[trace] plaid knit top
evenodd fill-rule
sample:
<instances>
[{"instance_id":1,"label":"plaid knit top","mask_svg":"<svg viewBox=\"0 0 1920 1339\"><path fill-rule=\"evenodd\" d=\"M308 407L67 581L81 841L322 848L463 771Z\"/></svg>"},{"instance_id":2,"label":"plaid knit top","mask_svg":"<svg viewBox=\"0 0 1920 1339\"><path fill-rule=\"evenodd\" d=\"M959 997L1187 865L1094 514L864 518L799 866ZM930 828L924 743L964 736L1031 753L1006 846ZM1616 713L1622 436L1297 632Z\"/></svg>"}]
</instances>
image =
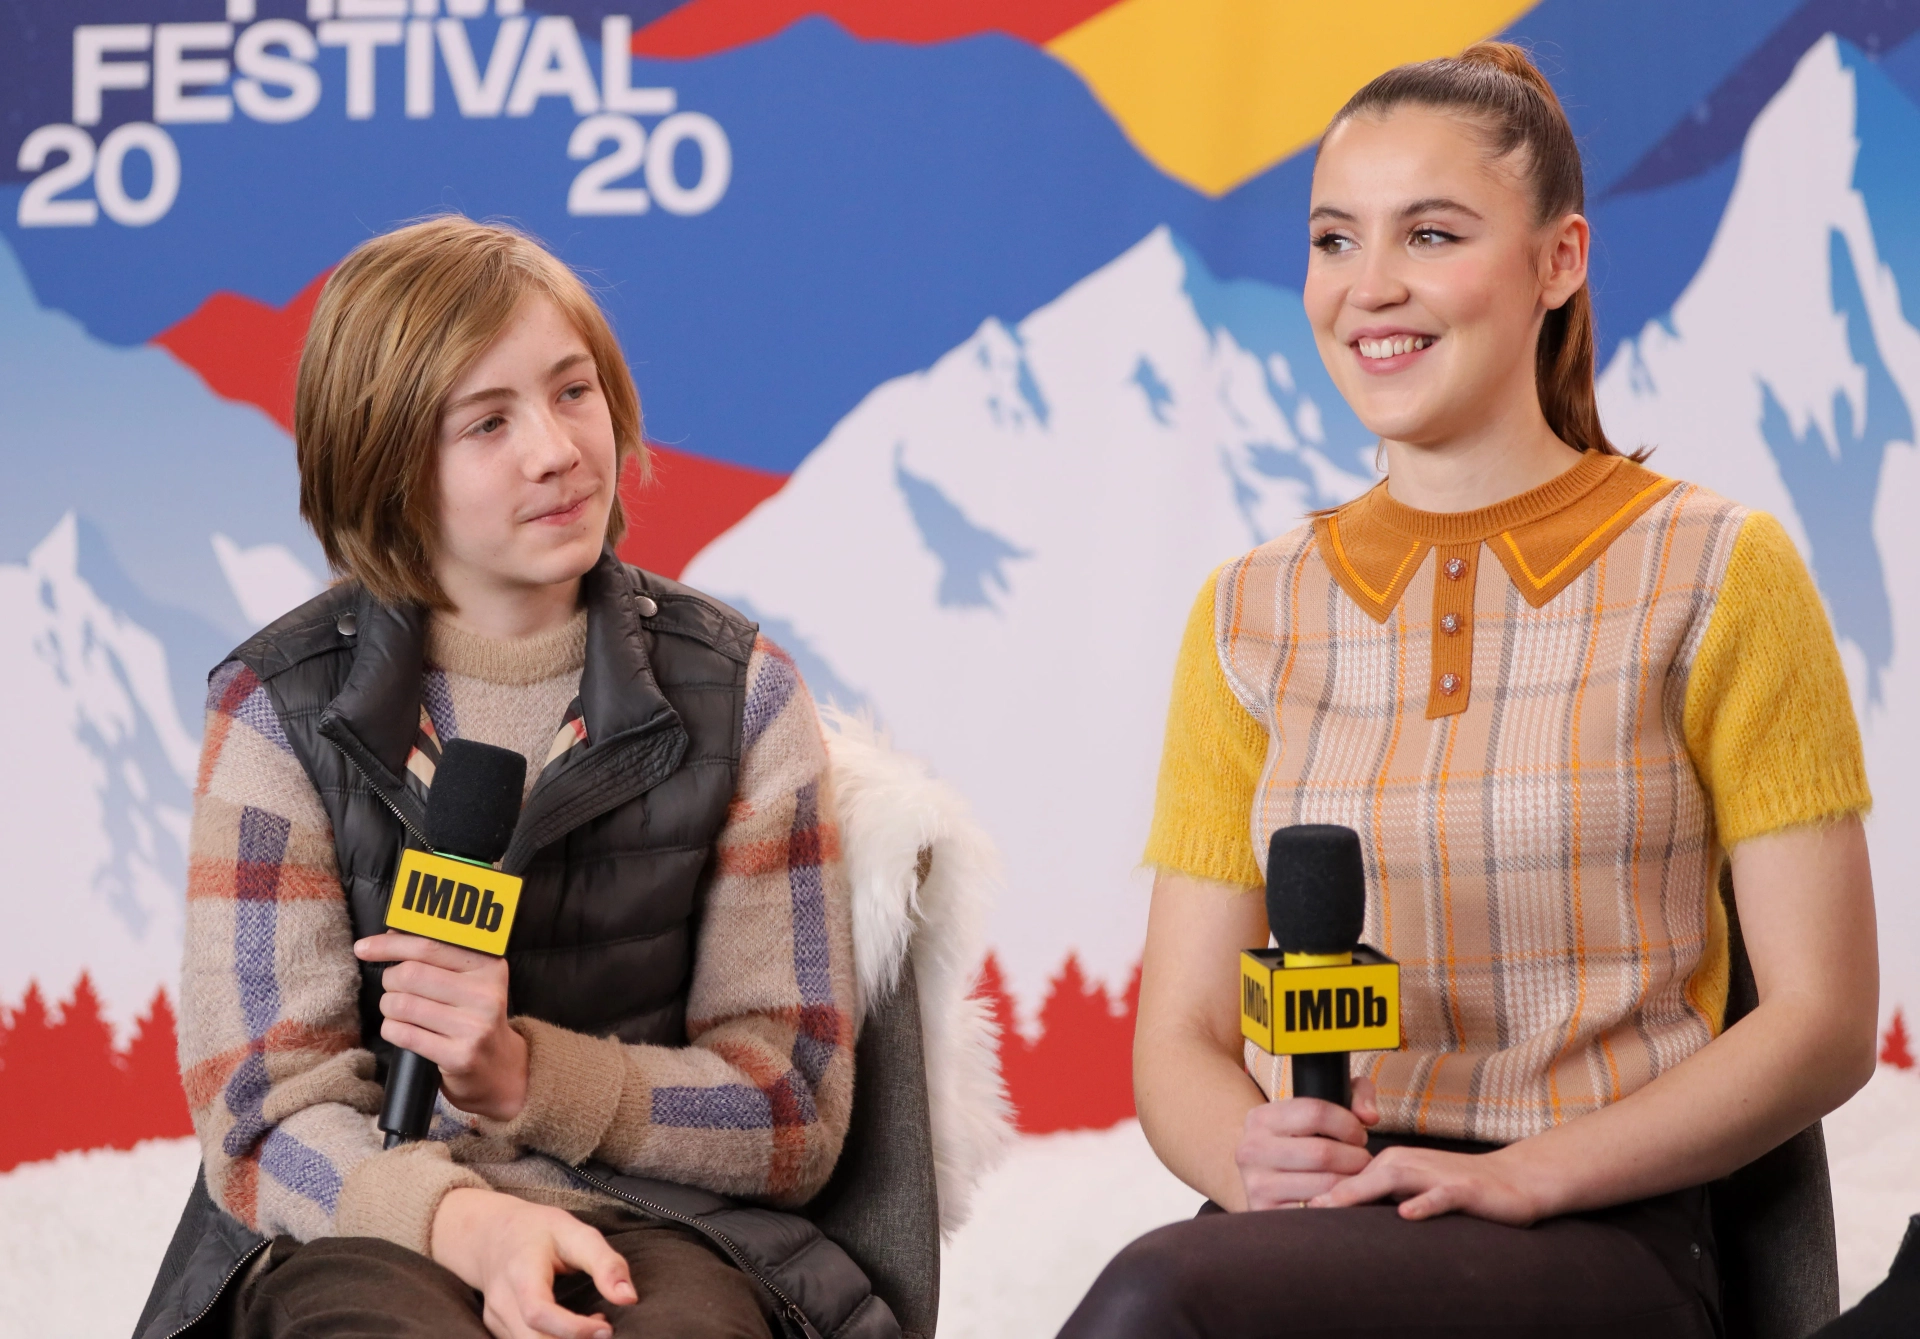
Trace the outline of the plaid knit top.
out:
<instances>
[{"instance_id":1,"label":"plaid knit top","mask_svg":"<svg viewBox=\"0 0 1920 1339\"><path fill-rule=\"evenodd\" d=\"M1383 486L1219 569L1198 596L1180 654L1147 863L1240 887L1262 884L1268 835L1284 824L1330 821L1360 832L1369 875L1365 939L1402 964L1404 1049L1354 1058L1377 1085L1384 1130L1506 1143L1538 1132L1633 1092L1705 1045L1721 1029L1728 986L1728 927L1716 886L1725 850L1753 836L1866 810L1871 798L1842 665L1817 590L1776 520L1616 457L1591 454L1541 487L1475 513L1425 514L1394 501ZM1248 1046L1247 1065L1270 1095L1286 1093L1285 1068Z\"/></svg>"}]
</instances>

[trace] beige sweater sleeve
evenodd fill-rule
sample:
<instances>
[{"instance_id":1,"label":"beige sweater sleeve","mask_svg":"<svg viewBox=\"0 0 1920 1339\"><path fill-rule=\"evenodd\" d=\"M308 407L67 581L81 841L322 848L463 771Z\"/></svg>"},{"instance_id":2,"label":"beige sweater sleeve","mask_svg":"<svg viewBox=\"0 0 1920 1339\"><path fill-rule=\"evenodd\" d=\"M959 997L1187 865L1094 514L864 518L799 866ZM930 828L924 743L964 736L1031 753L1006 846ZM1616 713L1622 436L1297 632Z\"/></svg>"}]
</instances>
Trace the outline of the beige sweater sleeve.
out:
<instances>
[{"instance_id":1,"label":"beige sweater sleeve","mask_svg":"<svg viewBox=\"0 0 1920 1339\"><path fill-rule=\"evenodd\" d=\"M372 1054L359 1044L358 967L328 819L257 678L236 661L213 675L192 819L181 996L180 1055L183 1078L212 1197L231 1216L266 1236L376 1235L426 1253L433 1214L447 1189L486 1183L451 1162L444 1147L430 1144L384 1154L373 1119L381 1100Z\"/></svg>"},{"instance_id":2,"label":"beige sweater sleeve","mask_svg":"<svg viewBox=\"0 0 1920 1339\"><path fill-rule=\"evenodd\" d=\"M743 752L731 816L718 841L716 874L708 894L693 966L686 1047L625 1045L522 1018L514 1023L531 1046L527 1105L511 1123L481 1122L484 1130L575 1163L595 1156L626 1170L783 1205L803 1203L824 1185L838 1156L850 1114L853 1082L851 896L841 855L823 740L811 698L786 654L762 637L748 667Z\"/></svg>"}]
</instances>

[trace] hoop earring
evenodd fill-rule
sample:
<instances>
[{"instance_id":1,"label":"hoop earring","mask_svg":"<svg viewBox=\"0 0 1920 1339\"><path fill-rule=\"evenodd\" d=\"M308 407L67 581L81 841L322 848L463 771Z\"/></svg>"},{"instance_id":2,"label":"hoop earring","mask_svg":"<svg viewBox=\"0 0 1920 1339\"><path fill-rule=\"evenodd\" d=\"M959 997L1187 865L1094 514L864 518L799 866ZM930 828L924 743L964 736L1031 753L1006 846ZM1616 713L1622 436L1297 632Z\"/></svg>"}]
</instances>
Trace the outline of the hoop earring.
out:
<instances>
[{"instance_id":1,"label":"hoop earring","mask_svg":"<svg viewBox=\"0 0 1920 1339\"><path fill-rule=\"evenodd\" d=\"M1387 471L1386 466L1383 462L1384 448L1384 439L1380 439L1377 443L1374 461L1374 467L1376 474L1384 475Z\"/></svg>"}]
</instances>

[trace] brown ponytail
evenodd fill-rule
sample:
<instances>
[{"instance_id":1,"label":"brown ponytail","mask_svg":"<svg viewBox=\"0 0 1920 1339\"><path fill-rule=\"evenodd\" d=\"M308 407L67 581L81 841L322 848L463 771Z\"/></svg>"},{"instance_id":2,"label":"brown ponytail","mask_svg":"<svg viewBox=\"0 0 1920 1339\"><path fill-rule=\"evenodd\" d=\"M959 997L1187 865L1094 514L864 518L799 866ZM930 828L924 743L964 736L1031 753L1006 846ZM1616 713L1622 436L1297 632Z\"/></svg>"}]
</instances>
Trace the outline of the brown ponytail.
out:
<instances>
[{"instance_id":1,"label":"brown ponytail","mask_svg":"<svg viewBox=\"0 0 1920 1339\"><path fill-rule=\"evenodd\" d=\"M1526 170L1533 189L1536 221L1542 223L1584 209L1584 180L1578 147L1561 104L1548 81L1522 47L1502 42L1480 42L1456 56L1403 65L1378 76L1353 96L1334 118L1329 129L1360 113L1383 114L1405 103L1464 112L1486 132L1492 154L1497 159L1523 148L1527 151ZM1543 413L1554 434L1577 450L1619 455L1602 430L1595 393L1595 334L1590 290L1585 284L1560 307L1546 314L1536 351L1536 386Z\"/></svg>"}]
</instances>

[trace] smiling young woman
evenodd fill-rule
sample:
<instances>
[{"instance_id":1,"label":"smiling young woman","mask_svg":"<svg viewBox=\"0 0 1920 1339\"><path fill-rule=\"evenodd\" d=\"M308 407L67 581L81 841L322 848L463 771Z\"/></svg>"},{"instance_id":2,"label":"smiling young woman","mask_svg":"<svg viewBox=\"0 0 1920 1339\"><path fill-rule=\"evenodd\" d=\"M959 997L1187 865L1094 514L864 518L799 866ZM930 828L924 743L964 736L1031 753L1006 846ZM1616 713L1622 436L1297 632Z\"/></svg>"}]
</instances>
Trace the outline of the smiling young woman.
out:
<instances>
[{"instance_id":1,"label":"smiling young woman","mask_svg":"<svg viewBox=\"0 0 1920 1339\"><path fill-rule=\"evenodd\" d=\"M1111 1263L1062 1333L1067 1336L1465 1333L1708 1336L1718 1332L1718 1281L1703 1184L1744 1164L1843 1102L1871 1073L1878 992L1873 899L1860 818L1870 802L1847 686L1818 592L1779 523L1620 455L1599 423L1578 147L1548 83L1518 47L1492 43L1384 74L1353 97L1322 138L1313 181L1305 303L1323 359L1347 401L1381 441L1385 482L1217 571L1199 593L1180 652L1147 862L1156 867L1133 1061L1140 1120L1163 1162L1212 1201L1199 1218L1142 1237ZM1260 887L1269 834L1301 822L1341 823L1361 833L1369 883L1365 939L1402 963L1403 1048L1354 1058L1352 1110L1291 1094L1287 1070L1240 1041L1235 955L1269 940ZM1719 876L1728 862L1761 1003L1726 1028L1730 947Z\"/></svg>"}]
</instances>

